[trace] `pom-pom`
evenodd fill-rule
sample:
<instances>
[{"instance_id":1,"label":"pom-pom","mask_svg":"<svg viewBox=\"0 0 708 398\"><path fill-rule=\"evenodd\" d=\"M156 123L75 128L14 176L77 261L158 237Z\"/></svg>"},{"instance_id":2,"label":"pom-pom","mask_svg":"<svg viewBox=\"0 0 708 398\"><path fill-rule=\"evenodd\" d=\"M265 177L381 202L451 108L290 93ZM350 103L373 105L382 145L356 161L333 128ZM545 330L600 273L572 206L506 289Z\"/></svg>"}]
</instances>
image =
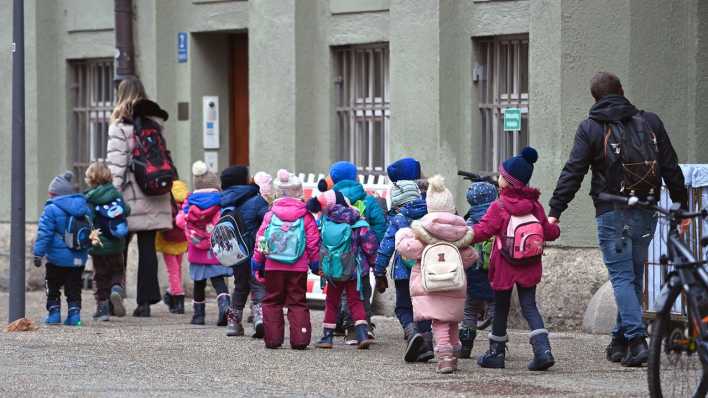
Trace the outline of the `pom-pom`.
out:
<instances>
[{"instance_id":1,"label":"pom-pom","mask_svg":"<svg viewBox=\"0 0 708 398\"><path fill-rule=\"evenodd\" d=\"M306 206L307 210L312 213L319 213L322 209L321 205L317 197L312 197L307 201Z\"/></svg>"},{"instance_id":2,"label":"pom-pom","mask_svg":"<svg viewBox=\"0 0 708 398\"><path fill-rule=\"evenodd\" d=\"M440 175L436 175L428 179L428 185L429 183L428 189L434 192L444 192L445 190L445 178Z\"/></svg>"},{"instance_id":3,"label":"pom-pom","mask_svg":"<svg viewBox=\"0 0 708 398\"><path fill-rule=\"evenodd\" d=\"M288 182L290 174L286 169L279 169L277 173L277 177L279 181L284 183Z\"/></svg>"},{"instance_id":4,"label":"pom-pom","mask_svg":"<svg viewBox=\"0 0 708 398\"><path fill-rule=\"evenodd\" d=\"M319 192L324 192L328 190L329 188L326 179L320 179L317 186Z\"/></svg>"},{"instance_id":5,"label":"pom-pom","mask_svg":"<svg viewBox=\"0 0 708 398\"><path fill-rule=\"evenodd\" d=\"M64 176L63 174L64 179L65 179L70 182L73 180L74 174L70 171L65 171Z\"/></svg>"},{"instance_id":6,"label":"pom-pom","mask_svg":"<svg viewBox=\"0 0 708 398\"><path fill-rule=\"evenodd\" d=\"M524 148L521 152L521 156L528 162L532 164L536 162L538 159L538 155L537 151L533 148L529 146Z\"/></svg>"},{"instance_id":7,"label":"pom-pom","mask_svg":"<svg viewBox=\"0 0 708 398\"><path fill-rule=\"evenodd\" d=\"M205 175L208 171L208 167L206 163L200 160L194 163L192 167L192 174L195 176L200 176Z\"/></svg>"}]
</instances>

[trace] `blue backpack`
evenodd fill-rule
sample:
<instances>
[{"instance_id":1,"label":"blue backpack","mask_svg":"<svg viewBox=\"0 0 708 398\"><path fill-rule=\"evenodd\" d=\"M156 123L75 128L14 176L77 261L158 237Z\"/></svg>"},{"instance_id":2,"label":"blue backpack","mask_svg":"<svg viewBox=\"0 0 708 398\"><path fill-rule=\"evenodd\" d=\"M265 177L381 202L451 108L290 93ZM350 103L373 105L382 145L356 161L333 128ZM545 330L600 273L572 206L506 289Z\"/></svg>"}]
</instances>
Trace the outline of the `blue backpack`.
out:
<instances>
[{"instance_id":1,"label":"blue backpack","mask_svg":"<svg viewBox=\"0 0 708 398\"><path fill-rule=\"evenodd\" d=\"M64 233L64 241L68 248L74 251L81 251L88 250L92 245L90 236L93 226L90 218L88 215L78 216L69 215Z\"/></svg>"},{"instance_id":2,"label":"blue backpack","mask_svg":"<svg viewBox=\"0 0 708 398\"><path fill-rule=\"evenodd\" d=\"M117 198L110 203L102 205L96 205L94 209L96 214L95 219L96 228L100 229L102 235L110 239L117 239L124 238L128 233L128 229L127 220L125 214L125 204L121 198Z\"/></svg>"},{"instance_id":3,"label":"blue backpack","mask_svg":"<svg viewBox=\"0 0 708 398\"><path fill-rule=\"evenodd\" d=\"M287 222L280 219L273 213L269 224L260 243L260 251L269 259L286 264L294 264L302 257L305 251L306 241L304 222L303 217L291 222Z\"/></svg>"}]
</instances>

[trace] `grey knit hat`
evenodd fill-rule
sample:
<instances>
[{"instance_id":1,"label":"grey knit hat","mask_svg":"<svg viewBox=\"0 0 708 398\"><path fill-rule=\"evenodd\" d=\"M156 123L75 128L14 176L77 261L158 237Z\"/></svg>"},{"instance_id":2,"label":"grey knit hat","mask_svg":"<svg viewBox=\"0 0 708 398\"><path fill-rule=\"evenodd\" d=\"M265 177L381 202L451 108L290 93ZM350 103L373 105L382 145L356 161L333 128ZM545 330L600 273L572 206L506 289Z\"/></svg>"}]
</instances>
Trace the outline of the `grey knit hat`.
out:
<instances>
[{"instance_id":1,"label":"grey knit hat","mask_svg":"<svg viewBox=\"0 0 708 398\"><path fill-rule=\"evenodd\" d=\"M64 174L54 177L50 183L48 187L48 192L53 195L58 196L68 195L76 193L76 190L72 182L74 176L71 171L65 171Z\"/></svg>"},{"instance_id":2,"label":"grey knit hat","mask_svg":"<svg viewBox=\"0 0 708 398\"><path fill-rule=\"evenodd\" d=\"M278 198L288 197L302 199L303 197L303 188L302 183L298 177L284 169L280 169L277 173L276 178L273 182L276 196Z\"/></svg>"},{"instance_id":3,"label":"grey knit hat","mask_svg":"<svg viewBox=\"0 0 708 398\"><path fill-rule=\"evenodd\" d=\"M410 202L421 197L421 193L417 184L415 181L407 180L400 180L393 183L391 189L391 204L392 208L399 208Z\"/></svg>"},{"instance_id":4,"label":"grey knit hat","mask_svg":"<svg viewBox=\"0 0 708 398\"><path fill-rule=\"evenodd\" d=\"M209 170L208 166L202 161L196 161L192 167L193 181L193 185L195 190L204 189L220 189L219 179L216 174Z\"/></svg>"}]
</instances>

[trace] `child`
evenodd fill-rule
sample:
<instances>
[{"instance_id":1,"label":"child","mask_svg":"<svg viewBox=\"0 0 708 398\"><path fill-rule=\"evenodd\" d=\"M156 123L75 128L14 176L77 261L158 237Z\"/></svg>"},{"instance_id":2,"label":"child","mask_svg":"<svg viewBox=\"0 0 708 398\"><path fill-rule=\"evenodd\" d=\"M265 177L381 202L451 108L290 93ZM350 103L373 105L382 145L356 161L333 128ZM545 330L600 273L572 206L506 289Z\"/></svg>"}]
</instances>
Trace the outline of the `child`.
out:
<instances>
[{"instance_id":1,"label":"child","mask_svg":"<svg viewBox=\"0 0 708 398\"><path fill-rule=\"evenodd\" d=\"M186 182L179 180L174 180L171 191L173 219L175 219L172 229L165 231L159 231L156 236L156 251L162 252L168 276L168 282L169 286L163 297L163 301L168 307L170 312L176 314L184 314L184 295L182 277L182 267L183 254L188 250L188 242L183 229L176 225L176 218L182 208L189 192Z\"/></svg>"},{"instance_id":2,"label":"child","mask_svg":"<svg viewBox=\"0 0 708 398\"><path fill-rule=\"evenodd\" d=\"M257 232L269 207L268 202L260 192L260 187L250 179L248 167L236 165L229 167L222 171L220 178L223 192L221 198L222 215L234 212L243 223L241 232L246 246L251 250L255 245ZM252 276L249 261L233 268L234 282L233 299L227 315L227 336L244 336L244 329L242 324L243 312L250 292L252 296L252 306L251 311L254 316L254 332L253 337L262 338L264 334L264 328L262 318L261 304L265 294L265 287ZM267 185L263 186L267 192ZM223 264L229 266L233 264Z\"/></svg>"},{"instance_id":3,"label":"child","mask_svg":"<svg viewBox=\"0 0 708 398\"><path fill-rule=\"evenodd\" d=\"M256 245L252 259L252 271L262 277L265 270L265 281L266 295L262 303L262 308L265 331L264 341L266 348L279 348L284 342L284 330L283 307L288 306L288 318L290 329L290 344L292 349L303 350L309 345L311 337L311 324L306 299L308 264L313 273L319 273L319 232L313 216L308 212L302 199L303 195L302 182L294 175L283 169L278 171L274 185L276 197L271 210L267 213L257 233Z\"/></svg>"},{"instance_id":4,"label":"child","mask_svg":"<svg viewBox=\"0 0 708 398\"><path fill-rule=\"evenodd\" d=\"M220 217L220 204L221 198L218 179L203 161L196 161L192 167L194 191L187 197L183 209L178 215L176 221L177 225L185 230L185 234L188 240L188 259L190 263L190 275L194 283L193 303L194 311L191 323L197 325L205 325L205 291L208 278L217 293L218 308L219 310L217 326L226 326L226 312L230 305L230 298L224 278L232 275L232 268L221 265L210 248L210 234Z\"/></svg>"},{"instance_id":5,"label":"child","mask_svg":"<svg viewBox=\"0 0 708 398\"><path fill-rule=\"evenodd\" d=\"M370 265L374 265L377 242L375 235L368 229L368 225L356 209L350 207L340 192L328 191L308 201L308 210L313 213L322 212L319 220L321 237L320 256L321 275L327 280L327 290L323 328L323 336L316 347L328 349L333 348L333 338L342 295L346 293L348 308L354 321L357 345L359 349L367 349L373 341L369 337L365 310L361 297L363 276L369 273Z\"/></svg>"},{"instance_id":6,"label":"child","mask_svg":"<svg viewBox=\"0 0 708 398\"><path fill-rule=\"evenodd\" d=\"M93 225L100 230L99 242L89 250L93 260L94 280L96 288L95 297L97 304L96 312L93 316L94 320L108 321L110 311L109 298L112 304L114 313L118 316L124 316L126 311L123 302L123 283L125 275L123 252L126 243L125 238L128 232L126 218L130 212L130 208L123 200L122 194L113 186L111 171L103 160L90 164L85 173L85 181L91 189L86 193L87 201L93 209Z\"/></svg>"},{"instance_id":7,"label":"child","mask_svg":"<svg viewBox=\"0 0 708 398\"><path fill-rule=\"evenodd\" d=\"M530 342L533 348L534 358L528 364L528 370L545 370L554 365L548 334L535 300L535 290L542 277L542 264L539 256L522 265L514 265L508 258L508 251L504 243L507 237L507 228L512 216L520 216L533 215L543 229L543 240L550 241L557 239L560 234L559 226L549 223L542 205L538 201L540 194L539 190L528 186L538 154L532 147L526 147L518 155L504 161L499 168L499 176L500 198L493 202L480 222L473 226L474 242L481 242L494 237L495 241L492 251L489 268L489 280L494 291L495 303L495 313L490 336L490 349L478 359L479 366L487 368L505 368L505 360L507 319L511 300L512 289L516 285L522 312L529 325L531 332Z\"/></svg>"},{"instance_id":8,"label":"child","mask_svg":"<svg viewBox=\"0 0 708 398\"><path fill-rule=\"evenodd\" d=\"M491 254L492 240L488 240L474 246L480 257L475 265L466 270L467 282L467 298L465 303L464 318L459 332L462 345L460 358L470 358L477 332L477 325L482 315L486 314L488 319L492 319L494 311L494 296L488 278L489 255ZM497 189L493 184L484 181L472 182L468 189L466 197L470 207L466 217L467 225L471 227L479 222L491 204L498 196Z\"/></svg>"},{"instance_id":9,"label":"child","mask_svg":"<svg viewBox=\"0 0 708 398\"><path fill-rule=\"evenodd\" d=\"M415 321L427 319L432 321L432 330L436 345L435 350L438 355L438 363L436 371L440 373L451 373L457 371L457 359L454 354L460 347L458 332L458 324L463 318L466 284L459 289L436 292L426 292L423 288L421 270L421 259L425 248L433 243L446 242L458 247L464 268L470 267L478 258L477 253L470 247L472 235L463 218L456 215L453 194L445 187L443 178L438 175L429 179L429 186L426 198L428 214L419 220L413 221L410 228L400 229L396 234L396 248L403 258L417 260L411 271L410 282L410 292L412 297L414 317Z\"/></svg>"},{"instance_id":10,"label":"child","mask_svg":"<svg viewBox=\"0 0 708 398\"><path fill-rule=\"evenodd\" d=\"M63 285L68 307L68 314L64 324L71 326L80 326L80 321L82 276L91 243L89 236L91 211L84 196L76 193L72 183L73 174L68 171L62 175L55 177L51 182L48 189L49 199L46 203L38 224L38 230L34 248L34 265L40 267L45 256L47 257L46 272L47 302L46 306L48 313L46 324L61 324L60 290Z\"/></svg>"}]
</instances>

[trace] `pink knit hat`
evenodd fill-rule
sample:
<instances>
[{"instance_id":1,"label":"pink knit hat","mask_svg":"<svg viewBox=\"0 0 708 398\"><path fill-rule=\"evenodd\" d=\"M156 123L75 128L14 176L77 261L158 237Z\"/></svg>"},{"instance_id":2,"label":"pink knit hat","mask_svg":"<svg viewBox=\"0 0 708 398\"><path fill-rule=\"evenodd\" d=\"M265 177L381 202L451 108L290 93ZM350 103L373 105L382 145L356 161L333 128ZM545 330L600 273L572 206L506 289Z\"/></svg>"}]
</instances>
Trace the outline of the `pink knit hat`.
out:
<instances>
[{"instance_id":1,"label":"pink knit hat","mask_svg":"<svg viewBox=\"0 0 708 398\"><path fill-rule=\"evenodd\" d=\"M280 169L277 174L277 178L273 182L277 198L288 197L302 199L303 195L303 190L302 183L298 177L284 169Z\"/></svg>"},{"instance_id":2,"label":"pink knit hat","mask_svg":"<svg viewBox=\"0 0 708 398\"><path fill-rule=\"evenodd\" d=\"M273 185L273 177L269 174L263 171L259 171L254 175L253 179L255 184L259 186L260 193L264 196L270 197L274 194Z\"/></svg>"}]
</instances>

